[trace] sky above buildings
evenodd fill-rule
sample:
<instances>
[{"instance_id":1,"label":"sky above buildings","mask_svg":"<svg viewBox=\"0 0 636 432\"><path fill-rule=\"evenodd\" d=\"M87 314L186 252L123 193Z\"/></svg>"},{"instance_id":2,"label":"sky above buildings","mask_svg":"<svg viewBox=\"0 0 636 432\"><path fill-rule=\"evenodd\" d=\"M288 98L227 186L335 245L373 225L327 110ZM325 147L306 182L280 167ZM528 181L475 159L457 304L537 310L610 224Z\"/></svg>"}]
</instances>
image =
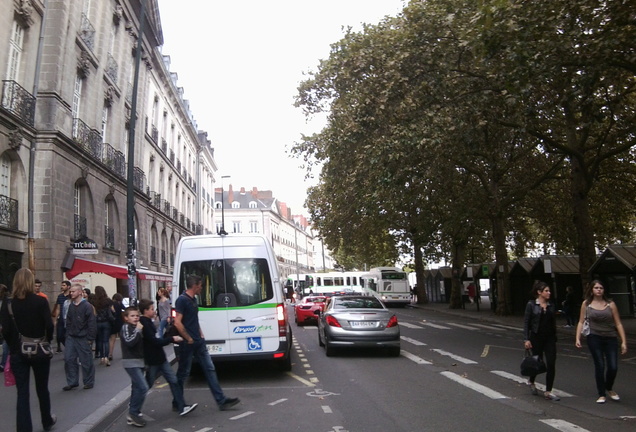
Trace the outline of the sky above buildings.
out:
<instances>
[{"instance_id":1,"label":"sky above buildings","mask_svg":"<svg viewBox=\"0 0 636 432\"><path fill-rule=\"evenodd\" d=\"M276 198L287 203L295 214L308 214L303 207L308 186L315 184L316 180L306 180L301 159L290 157L289 150L301 137L318 131L324 126L324 118L317 118L308 122L300 109L293 106L299 83L307 78L303 73L316 70L320 60L328 57L331 44L341 39L344 33L343 27L361 28L361 23L377 23L386 15L396 16L404 6L403 0L158 0L164 38L162 53L171 57L170 71L178 73L178 86L184 87L184 98L188 100L199 129L207 132L215 152L218 188L222 176L231 176L223 181L225 189L230 182L235 190L243 186L247 189L272 190Z\"/></svg>"}]
</instances>

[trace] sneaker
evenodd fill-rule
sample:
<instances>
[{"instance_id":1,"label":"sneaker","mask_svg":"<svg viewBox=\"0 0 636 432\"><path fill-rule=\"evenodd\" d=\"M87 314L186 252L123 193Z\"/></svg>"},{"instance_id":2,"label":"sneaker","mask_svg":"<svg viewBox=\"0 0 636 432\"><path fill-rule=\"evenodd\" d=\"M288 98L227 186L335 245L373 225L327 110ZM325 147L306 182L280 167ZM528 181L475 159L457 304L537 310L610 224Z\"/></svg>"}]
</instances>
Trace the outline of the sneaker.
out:
<instances>
[{"instance_id":1,"label":"sneaker","mask_svg":"<svg viewBox=\"0 0 636 432\"><path fill-rule=\"evenodd\" d=\"M597 405L598 404L604 404L606 402L606 398L604 396L602 396L600 397L596 400Z\"/></svg>"},{"instance_id":2,"label":"sneaker","mask_svg":"<svg viewBox=\"0 0 636 432\"><path fill-rule=\"evenodd\" d=\"M199 404L195 403L191 405L186 405L180 413L179 415L181 416L185 416L186 415L190 412L194 410L198 405Z\"/></svg>"},{"instance_id":3,"label":"sneaker","mask_svg":"<svg viewBox=\"0 0 636 432\"><path fill-rule=\"evenodd\" d=\"M68 385L63 387L63 391L69 391L79 386L77 385Z\"/></svg>"},{"instance_id":4,"label":"sneaker","mask_svg":"<svg viewBox=\"0 0 636 432\"><path fill-rule=\"evenodd\" d=\"M529 383L529 385L531 392L532 395L538 395L538 392L535 384L533 383Z\"/></svg>"},{"instance_id":5,"label":"sneaker","mask_svg":"<svg viewBox=\"0 0 636 432\"><path fill-rule=\"evenodd\" d=\"M52 430L53 426L55 425L57 421L57 417L55 414L51 414L51 418L52 420L51 424L48 425L43 427L44 431L48 431Z\"/></svg>"},{"instance_id":6,"label":"sneaker","mask_svg":"<svg viewBox=\"0 0 636 432\"><path fill-rule=\"evenodd\" d=\"M129 414L127 416L127 423L128 425L132 425L138 427L143 427L146 425L146 421L140 416L137 416Z\"/></svg>"},{"instance_id":7,"label":"sneaker","mask_svg":"<svg viewBox=\"0 0 636 432\"><path fill-rule=\"evenodd\" d=\"M229 409L236 405L240 402L240 398L226 398L224 402L219 406L221 411L224 411Z\"/></svg>"},{"instance_id":8,"label":"sneaker","mask_svg":"<svg viewBox=\"0 0 636 432\"><path fill-rule=\"evenodd\" d=\"M544 395L546 400L560 401L560 397L550 392L545 392L545 394Z\"/></svg>"},{"instance_id":9,"label":"sneaker","mask_svg":"<svg viewBox=\"0 0 636 432\"><path fill-rule=\"evenodd\" d=\"M614 401L620 401L620 397L616 392L612 391L608 391L608 394L610 398Z\"/></svg>"}]
</instances>

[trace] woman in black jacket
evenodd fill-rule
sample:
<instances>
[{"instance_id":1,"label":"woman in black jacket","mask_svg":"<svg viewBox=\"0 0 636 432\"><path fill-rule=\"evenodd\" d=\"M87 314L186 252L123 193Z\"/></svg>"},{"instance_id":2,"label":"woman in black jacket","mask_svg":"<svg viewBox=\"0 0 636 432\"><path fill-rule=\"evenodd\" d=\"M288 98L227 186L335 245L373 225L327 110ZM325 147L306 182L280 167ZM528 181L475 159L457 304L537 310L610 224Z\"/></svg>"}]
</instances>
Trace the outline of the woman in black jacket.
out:
<instances>
[{"instance_id":1,"label":"woman in black jacket","mask_svg":"<svg viewBox=\"0 0 636 432\"><path fill-rule=\"evenodd\" d=\"M551 294L550 288L545 282L537 281L534 285L532 291L535 299L528 302L526 306L524 320L524 348L532 350L532 355L537 355L541 358L545 357L545 361L547 370L546 377L546 389L544 393L544 397L549 400L557 401L561 399L552 392L555 375L556 351L556 309L554 305L550 300ZM537 392L535 381L536 376L530 376L528 383L531 389L532 394L536 396Z\"/></svg>"},{"instance_id":2,"label":"woman in black jacket","mask_svg":"<svg viewBox=\"0 0 636 432\"><path fill-rule=\"evenodd\" d=\"M51 415L51 405L48 384L50 368L50 359L33 360L21 355L19 333L26 337L35 338L45 337L50 343L54 329L49 305L46 299L35 294L34 279L33 273L28 268L22 268L16 272L13 282L12 298L8 301L4 301L0 313L0 320L2 324L2 332L10 348L10 365L16 380L17 398L16 431L21 432L29 432L33 430L30 407L30 369L34 370L35 386L39 403L42 425L45 431L51 430L57 419L55 415ZM14 318L9 314L8 307L10 301Z\"/></svg>"}]
</instances>

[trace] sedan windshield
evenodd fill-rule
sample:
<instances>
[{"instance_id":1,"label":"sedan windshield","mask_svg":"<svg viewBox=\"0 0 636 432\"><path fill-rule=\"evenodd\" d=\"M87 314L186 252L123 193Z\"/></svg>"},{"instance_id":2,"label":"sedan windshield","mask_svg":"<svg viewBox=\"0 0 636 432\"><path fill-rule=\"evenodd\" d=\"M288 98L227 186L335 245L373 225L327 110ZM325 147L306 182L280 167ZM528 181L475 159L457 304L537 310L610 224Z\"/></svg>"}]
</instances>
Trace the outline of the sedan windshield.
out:
<instances>
[{"instance_id":1,"label":"sedan windshield","mask_svg":"<svg viewBox=\"0 0 636 432\"><path fill-rule=\"evenodd\" d=\"M383 309L383 305L377 298L373 297L365 297L363 298L335 298L335 302L334 307L336 309Z\"/></svg>"}]
</instances>

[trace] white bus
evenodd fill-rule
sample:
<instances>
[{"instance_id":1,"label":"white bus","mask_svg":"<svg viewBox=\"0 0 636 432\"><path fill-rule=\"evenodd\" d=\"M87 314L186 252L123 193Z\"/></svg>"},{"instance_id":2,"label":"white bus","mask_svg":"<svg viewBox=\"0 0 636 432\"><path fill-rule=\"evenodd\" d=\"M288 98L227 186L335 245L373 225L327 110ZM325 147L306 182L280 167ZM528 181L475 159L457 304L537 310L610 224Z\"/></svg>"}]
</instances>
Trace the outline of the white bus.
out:
<instances>
[{"instance_id":1,"label":"white bus","mask_svg":"<svg viewBox=\"0 0 636 432\"><path fill-rule=\"evenodd\" d=\"M311 294L318 295L325 295L327 296L347 294L360 294L362 291L361 281L360 277L366 272L358 272L352 271L350 272L340 272L312 273L297 275L289 275L287 279L286 286L293 286L296 293L298 293L302 296L306 296Z\"/></svg>"},{"instance_id":2,"label":"white bus","mask_svg":"<svg viewBox=\"0 0 636 432\"><path fill-rule=\"evenodd\" d=\"M374 295L381 299L385 304L390 305L404 306L411 303L410 288L407 273L394 267L378 267L372 269L361 277L363 293L370 295Z\"/></svg>"}]
</instances>

